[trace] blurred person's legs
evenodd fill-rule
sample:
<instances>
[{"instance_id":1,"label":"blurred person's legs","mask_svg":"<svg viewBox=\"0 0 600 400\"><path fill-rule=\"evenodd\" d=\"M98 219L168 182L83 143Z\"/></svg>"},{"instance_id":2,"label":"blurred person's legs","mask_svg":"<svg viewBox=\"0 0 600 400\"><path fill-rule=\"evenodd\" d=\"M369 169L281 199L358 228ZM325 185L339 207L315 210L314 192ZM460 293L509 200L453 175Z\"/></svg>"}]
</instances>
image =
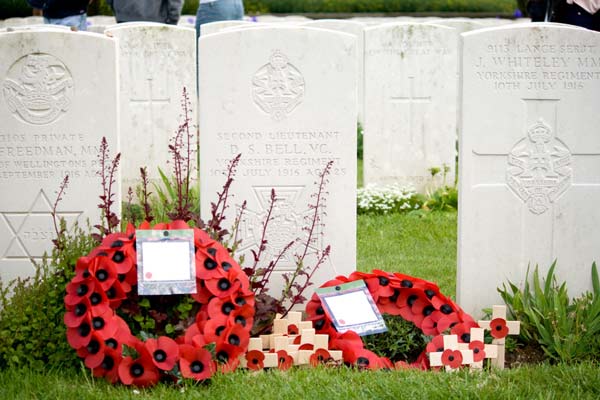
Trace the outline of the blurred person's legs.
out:
<instances>
[{"instance_id":1,"label":"blurred person's legs","mask_svg":"<svg viewBox=\"0 0 600 400\"><path fill-rule=\"evenodd\" d=\"M195 24L197 36L198 38L200 35L200 25L211 22L229 20L242 20L244 13L243 0L215 0L217 1L205 2L201 2L198 7Z\"/></svg>"},{"instance_id":2,"label":"blurred person's legs","mask_svg":"<svg viewBox=\"0 0 600 400\"><path fill-rule=\"evenodd\" d=\"M62 25L70 27L76 27L77 30L84 31L87 29L87 13L82 14L74 15L61 18L48 18L44 17L44 24Z\"/></svg>"}]
</instances>

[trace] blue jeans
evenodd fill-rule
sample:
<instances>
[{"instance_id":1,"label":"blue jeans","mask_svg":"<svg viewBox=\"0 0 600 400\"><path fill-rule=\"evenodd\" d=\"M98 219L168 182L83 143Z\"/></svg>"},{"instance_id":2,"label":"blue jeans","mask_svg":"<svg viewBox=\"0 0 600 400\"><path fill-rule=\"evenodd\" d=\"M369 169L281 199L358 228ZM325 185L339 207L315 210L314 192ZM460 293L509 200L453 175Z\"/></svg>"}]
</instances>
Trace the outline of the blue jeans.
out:
<instances>
[{"instance_id":1,"label":"blue jeans","mask_svg":"<svg viewBox=\"0 0 600 400\"><path fill-rule=\"evenodd\" d=\"M75 27L81 31L87 31L87 13L82 14L74 15L62 18L48 18L44 17L44 24L62 25L70 27Z\"/></svg>"},{"instance_id":2,"label":"blue jeans","mask_svg":"<svg viewBox=\"0 0 600 400\"><path fill-rule=\"evenodd\" d=\"M227 20L242 20L244 13L243 0L217 0L212 2L199 4L197 12L195 25L197 37L200 37L200 25L206 23Z\"/></svg>"}]
</instances>

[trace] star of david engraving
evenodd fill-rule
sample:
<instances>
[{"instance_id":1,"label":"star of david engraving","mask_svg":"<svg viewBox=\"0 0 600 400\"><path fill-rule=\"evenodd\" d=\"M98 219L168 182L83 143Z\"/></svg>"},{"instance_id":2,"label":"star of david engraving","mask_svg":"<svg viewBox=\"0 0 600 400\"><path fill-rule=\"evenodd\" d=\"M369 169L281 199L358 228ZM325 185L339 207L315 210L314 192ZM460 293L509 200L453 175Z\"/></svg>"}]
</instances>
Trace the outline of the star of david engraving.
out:
<instances>
[{"instance_id":1,"label":"star of david engraving","mask_svg":"<svg viewBox=\"0 0 600 400\"><path fill-rule=\"evenodd\" d=\"M52 245L52 241L55 237L52 215L52 204L45 192L41 189L31 204L28 210L20 212L14 211L6 211L0 212L0 219L4 224L6 229L11 235L4 249L0 249L1 258L5 260L16 259L38 259L51 250ZM84 212L63 212L56 212L58 218L64 218L70 227Z\"/></svg>"},{"instance_id":2,"label":"star of david engraving","mask_svg":"<svg viewBox=\"0 0 600 400\"><path fill-rule=\"evenodd\" d=\"M308 233L304 228L314 212L307 205L305 209L298 204L305 186L281 186L274 187L277 199L272 212L272 219L268 225L266 238L268 242L261 258L263 263L267 263L277 256L284 247L293 241L294 243L278 262L277 271L289 271L295 269L295 254L305 245L308 238ZM247 209L238 229L238 237L242 240L239 252L246 252L259 247L263 229L263 224L269 208L271 192L271 187L252 187L259 210ZM313 234L312 243L309 244L309 249L316 251L322 248L322 236L319 224L317 232Z\"/></svg>"}]
</instances>

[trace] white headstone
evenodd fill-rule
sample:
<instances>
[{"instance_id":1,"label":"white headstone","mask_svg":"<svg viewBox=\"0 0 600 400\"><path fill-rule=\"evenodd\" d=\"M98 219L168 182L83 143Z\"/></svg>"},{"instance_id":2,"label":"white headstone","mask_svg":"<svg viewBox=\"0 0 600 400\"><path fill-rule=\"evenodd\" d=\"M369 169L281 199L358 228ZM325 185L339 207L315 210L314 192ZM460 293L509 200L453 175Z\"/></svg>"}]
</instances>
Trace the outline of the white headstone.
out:
<instances>
[{"instance_id":1,"label":"white headstone","mask_svg":"<svg viewBox=\"0 0 600 400\"><path fill-rule=\"evenodd\" d=\"M410 185L420 192L432 189L443 184L453 185L455 173L455 148L457 124L456 106L457 102L457 37L453 29L435 25L405 23L376 26L365 30L365 112L364 135L364 183ZM444 167L448 169L444 179L442 171L432 178L430 168L439 168L443 171Z\"/></svg>"},{"instance_id":2,"label":"white headstone","mask_svg":"<svg viewBox=\"0 0 600 400\"><path fill-rule=\"evenodd\" d=\"M118 151L118 83L116 42L112 39L93 34L41 29L36 31L20 31L0 34L0 83L2 90L0 101L0 209L0 279L6 282L18 276L25 277L33 274L34 268L30 259L39 260L45 252L50 252L55 234L51 213L61 181L68 173L69 183L66 193L58 204L57 214L71 224L77 220L84 228L88 217L93 226L100 223L100 212L97 206L102 188L96 173L99 169L98 157L101 138L106 137L113 157ZM120 212L120 191L117 183L115 194L113 211Z\"/></svg>"},{"instance_id":3,"label":"white headstone","mask_svg":"<svg viewBox=\"0 0 600 400\"><path fill-rule=\"evenodd\" d=\"M358 84L358 120L362 123L364 119L364 36L365 24L356 21L329 19L321 19L303 23L304 26L327 29L348 33L356 36L357 40Z\"/></svg>"},{"instance_id":4,"label":"white headstone","mask_svg":"<svg viewBox=\"0 0 600 400\"><path fill-rule=\"evenodd\" d=\"M440 25L450 27L455 29L460 34L469 31L486 27L486 25L480 22L476 21L472 19L464 18L452 18L448 19L439 19L432 21L428 22L436 25Z\"/></svg>"},{"instance_id":5,"label":"white headstone","mask_svg":"<svg viewBox=\"0 0 600 400\"><path fill-rule=\"evenodd\" d=\"M468 312L479 314L482 308L497 304L500 299L496 289L509 280L518 285L523 283L527 270L539 265L540 275L544 277L553 260L557 260L558 281L565 281L573 296L591 288L590 275L592 261L600 261L600 166L600 114L596 111L600 100L600 33L565 25L538 23L480 30L463 34L463 88L462 125L460 143L458 286L457 293L458 304Z\"/></svg>"},{"instance_id":6,"label":"white headstone","mask_svg":"<svg viewBox=\"0 0 600 400\"><path fill-rule=\"evenodd\" d=\"M309 291L339 274L347 275L355 269L356 259L356 69L356 37L347 34L315 28L281 26L224 32L199 38L199 52L212 57L200 57L199 87L200 117L201 212L205 221L210 214L210 202L214 202L225 181L225 172L228 162L241 152L242 158L231 190L233 194L224 227L230 228L242 202L247 201L247 209L237 237L243 240L240 250L245 256L245 266L252 266L251 250L257 250L260 243L262 224L268 210L271 188L275 189L278 199L267 234L268 246L261 265L265 266L290 241L300 239L279 263L273 278L270 294L279 298L282 286L281 274L294 270L294 258L306 242L307 234L303 229L310 219L319 174L330 160L334 162L326 187L326 205L309 250L305 265L312 266L315 260L313 253L331 244L331 255L316 273Z\"/></svg>"},{"instance_id":7,"label":"white headstone","mask_svg":"<svg viewBox=\"0 0 600 400\"><path fill-rule=\"evenodd\" d=\"M167 163L171 158L168 148L169 143L182 119L181 97L183 88L187 90L194 114L190 116L195 127L196 97L196 85L195 74L196 64L195 33L193 29L164 24L143 22L135 22L115 25L107 28L106 33L118 39L120 54L121 100L121 122L122 176L124 191L130 186L134 188L139 182L139 168L146 165L150 179L155 181L159 179L158 168L169 175L171 170Z\"/></svg>"},{"instance_id":8,"label":"white headstone","mask_svg":"<svg viewBox=\"0 0 600 400\"><path fill-rule=\"evenodd\" d=\"M237 26L248 25L252 25L253 23L248 21L240 20L227 20L223 21L218 21L207 23L200 25L200 31L202 36L218 32L226 28Z\"/></svg>"}]
</instances>

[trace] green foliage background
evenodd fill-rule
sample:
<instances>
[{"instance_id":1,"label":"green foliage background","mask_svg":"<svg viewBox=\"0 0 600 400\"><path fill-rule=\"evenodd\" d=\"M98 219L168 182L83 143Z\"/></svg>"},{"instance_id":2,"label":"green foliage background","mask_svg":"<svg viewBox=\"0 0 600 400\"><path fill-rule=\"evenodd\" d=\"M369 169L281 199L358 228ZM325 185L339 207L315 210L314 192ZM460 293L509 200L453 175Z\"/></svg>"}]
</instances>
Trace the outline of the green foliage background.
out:
<instances>
[{"instance_id":1,"label":"green foliage background","mask_svg":"<svg viewBox=\"0 0 600 400\"><path fill-rule=\"evenodd\" d=\"M245 0L244 5L247 14L284 13L362 13L366 12L377 13L428 12L485 12L512 13L518 7L517 3L525 3L522 0L390 0ZM0 0L0 20L12 17L23 17L31 15L31 9L25 0ZM94 0L88 9L88 15L113 15L105 0ZM199 0L186 0L182 11L182 15L195 15L197 10ZM521 5L521 11L525 6Z\"/></svg>"}]
</instances>

